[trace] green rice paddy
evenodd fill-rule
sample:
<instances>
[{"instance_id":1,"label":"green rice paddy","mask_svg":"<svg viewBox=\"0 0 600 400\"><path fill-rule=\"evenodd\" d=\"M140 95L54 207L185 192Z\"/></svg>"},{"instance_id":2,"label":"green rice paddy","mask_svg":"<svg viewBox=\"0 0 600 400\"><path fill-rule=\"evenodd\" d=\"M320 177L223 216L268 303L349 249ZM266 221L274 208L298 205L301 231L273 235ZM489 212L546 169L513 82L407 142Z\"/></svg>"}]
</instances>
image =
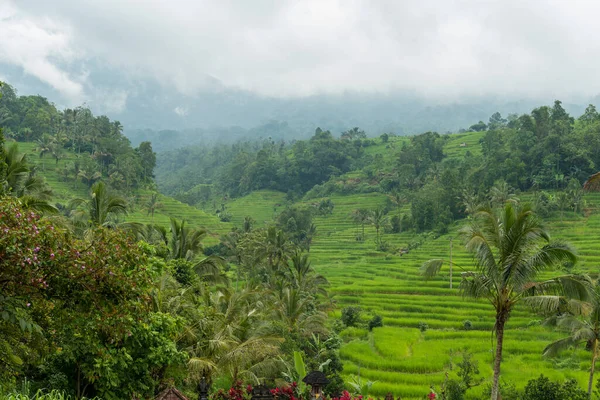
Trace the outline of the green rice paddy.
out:
<instances>
[{"instance_id":1,"label":"green rice paddy","mask_svg":"<svg viewBox=\"0 0 600 400\"><path fill-rule=\"evenodd\" d=\"M455 267L454 288L450 289L450 279L447 269L437 278L425 282L418 273L420 265L431 258L449 258L450 239L454 237L453 260L467 269L472 267L472 257L465 252L456 234L464 222L459 220L451 229L450 233L436 238L431 235L417 235L413 233L384 234L383 239L396 249L407 248L409 243L422 242L420 246L403 255L398 252L384 253L375 250L375 228L365 227L366 240L358 242L356 238L361 228L352 222L351 213L358 208L375 208L385 203L386 195L379 193L329 196L335 205L332 215L316 218L317 233L310 250L313 267L329 279L338 310L331 317L339 317L340 309L350 305L361 306L365 323L375 314L383 316L384 327L369 331L359 328L348 328L340 333L345 342L340 352L344 363L344 375L349 380L354 377L374 381L370 395L382 397L389 391L403 399L423 399L430 385L440 386L448 370L450 378L456 377L455 364L464 350L471 351L479 362L481 375L489 380L492 375L493 340L491 334L495 318L491 306L482 301L462 298L457 290L461 271ZM544 347L562 335L539 325L540 318L522 306L514 311L507 325L501 378L522 388L528 380L543 374L553 379L575 378L584 388L590 366L588 353L581 349L566 352L558 359L544 359L541 354ZM213 234L208 242L216 242L220 234L241 223L245 216L251 216L261 226L272 219L285 205L284 194L270 191L259 191L245 197L227 202L227 210L233 215L231 223L223 223L214 215L161 196L163 207L154 215L154 222L167 225L169 216L187 219L191 225L207 227ZM597 273L600 260L598 245L600 234L600 193L585 196L587 210L585 217L566 212L562 217L557 213L546 219L550 233L555 238L567 241L577 249L580 259L577 269ZM480 151L478 141L481 133L454 135L445 145L448 157L462 157L468 151L474 154ZM85 187L60 181L59 174L47 169L55 162L47 158L45 175L60 199L87 193ZM386 160L405 138L391 138L389 144L372 146L368 151L376 155L379 151ZM128 220L150 223L151 218L140 207L129 215ZM469 395L474 399L483 398L483 385L470 390ZM139 205L150 194L140 191ZM421 323L427 323L428 329L423 333L418 328ZM466 320L471 322L472 330L463 329ZM42 161L36 157L30 157L37 165ZM69 160L61 160L56 168ZM319 202L315 198L306 203ZM407 205L400 212L408 212Z\"/></svg>"}]
</instances>

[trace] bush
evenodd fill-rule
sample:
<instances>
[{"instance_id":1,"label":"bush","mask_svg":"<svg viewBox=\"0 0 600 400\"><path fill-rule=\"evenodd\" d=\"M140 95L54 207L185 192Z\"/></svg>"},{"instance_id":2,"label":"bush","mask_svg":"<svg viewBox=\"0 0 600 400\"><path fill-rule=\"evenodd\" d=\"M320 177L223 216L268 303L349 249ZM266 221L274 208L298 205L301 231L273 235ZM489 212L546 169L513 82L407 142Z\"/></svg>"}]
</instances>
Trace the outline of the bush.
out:
<instances>
[{"instance_id":1,"label":"bush","mask_svg":"<svg viewBox=\"0 0 600 400\"><path fill-rule=\"evenodd\" d=\"M329 215L333 213L334 205L335 204L331 201L332 200L328 198L323 200L319 203L317 210L318 210L318 214L324 216Z\"/></svg>"},{"instance_id":2,"label":"bush","mask_svg":"<svg viewBox=\"0 0 600 400\"><path fill-rule=\"evenodd\" d=\"M381 316L380 315L376 315L369 321L368 326L369 331L371 331L376 327L382 327L383 325L383 320Z\"/></svg>"},{"instance_id":3,"label":"bush","mask_svg":"<svg viewBox=\"0 0 600 400\"><path fill-rule=\"evenodd\" d=\"M424 322L419 322L418 327L421 332L425 332L428 328L428 324Z\"/></svg>"},{"instance_id":4,"label":"bush","mask_svg":"<svg viewBox=\"0 0 600 400\"><path fill-rule=\"evenodd\" d=\"M472 328L472 322L469 320L465 320L463 323L463 328L466 330L471 330Z\"/></svg>"},{"instance_id":5,"label":"bush","mask_svg":"<svg viewBox=\"0 0 600 400\"><path fill-rule=\"evenodd\" d=\"M361 309L358 307L354 307L350 306L343 309L342 308L341 319L345 326L348 327L357 326L360 320Z\"/></svg>"},{"instance_id":6,"label":"bush","mask_svg":"<svg viewBox=\"0 0 600 400\"><path fill-rule=\"evenodd\" d=\"M561 385L560 383L551 381L546 377L541 374L539 378L530 380L527 384L521 399L524 400L584 400L588 399L587 392L580 388L575 380L568 380Z\"/></svg>"},{"instance_id":7,"label":"bush","mask_svg":"<svg viewBox=\"0 0 600 400\"><path fill-rule=\"evenodd\" d=\"M446 385L446 394L448 400L462 400L465 398L465 394L466 390L461 384L461 383L455 380L449 380Z\"/></svg>"}]
</instances>

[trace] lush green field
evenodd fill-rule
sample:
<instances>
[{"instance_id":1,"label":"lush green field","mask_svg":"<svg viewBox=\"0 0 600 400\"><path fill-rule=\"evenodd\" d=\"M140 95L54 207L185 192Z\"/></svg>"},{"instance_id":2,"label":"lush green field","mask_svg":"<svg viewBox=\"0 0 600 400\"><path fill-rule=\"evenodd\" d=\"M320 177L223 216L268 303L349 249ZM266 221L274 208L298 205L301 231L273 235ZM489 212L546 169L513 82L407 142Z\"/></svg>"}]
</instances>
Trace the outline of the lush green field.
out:
<instances>
[{"instance_id":1,"label":"lush green field","mask_svg":"<svg viewBox=\"0 0 600 400\"><path fill-rule=\"evenodd\" d=\"M494 314L490 305L461 297L457 288L460 278L460 270L455 272L453 289L449 289L449 275L447 271L431 281L424 281L417 272L422 262L432 258L448 258L452 237L454 261L468 270L472 265L472 258L465 252L457 233L464 222L456 222L449 234L436 238L431 235L416 235L412 233L388 234L383 236L395 249L407 248L409 243L422 242L421 246L403 255L375 251L375 228L366 227L366 241L360 242L355 239L361 228L352 222L351 213L356 208L375 208L386 201L386 195L374 193L331 197L335 205L333 215L316 218L317 235L311 248L311 257L316 268L329 279L338 307L336 318L344 306L360 305L365 322L375 314L383 316L384 326L370 333L365 329L350 328L343 332L345 343L341 352L348 381L359 375L362 380L373 380L372 395L383 396L389 391L403 399L422 399L431 384L438 386L443 382L446 370L453 377L452 365L460 359L460 351L472 351L479 362L482 376L491 379L494 342L490 333L494 323ZM543 348L561 335L539 325L540 318L523 307L512 312L506 335L502 378L522 388L528 380L543 374L554 379L576 378L583 387L587 381L589 366L589 353L582 350L566 353L558 360L544 359L541 355ZM580 256L579 269L596 273L600 257L596 238L600 237L600 216L597 212L600 195L586 195L588 217L565 213L562 218L558 212L547 219L550 232L554 238L565 240L575 246ZM259 221L268 220L275 212L272 206L282 199L272 192L259 192L229 203L237 224L247 214ZM461 157L467 150L476 155L480 150L478 142L481 133L454 135L446 146L446 153L452 157ZM482 398L483 385L470 391L471 398ZM375 151L388 152L389 146L372 146ZM430 328L422 334L418 328L422 321ZM463 328L466 320L472 322L472 329L468 331ZM312 199L306 203L315 203L320 199ZM407 205L400 212L408 212Z\"/></svg>"},{"instance_id":2,"label":"lush green field","mask_svg":"<svg viewBox=\"0 0 600 400\"><path fill-rule=\"evenodd\" d=\"M395 249L408 248L410 243L418 245L407 254L379 252L375 250L375 228L366 226L366 241L356 241L361 228L352 222L351 213L358 208L375 208L386 201L386 196L379 193L330 196L335 206L332 215L316 218L317 233L311 248L312 261L317 270L328 278L338 307L333 316L337 317L344 306L357 305L362 308L365 322L375 314L383 316L384 327L370 333L363 329L351 328L341 332L345 342L341 352L345 367L345 374L349 380L355 376L374 381L371 394L381 397L389 391L403 399L421 399L428 391L429 385L442 383L447 370L453 378L452 364L459 360L461 350L472 351L479 362L482 376L490 379L493 344L491 330L495 320L492 308L486 303L461 298L457 288L461 273L455 269L454 288L450 290L447 270L432 281L424 281L418 273L421 263L431 258L448 258L450 250L450 239L454 237L453 260L468 270L472 265L471 257L464 251L456 232L465 222L457 222L448 234L438 237L411 233L385 234L384 239ZM520 387L541 373L555 379L575 378L584 386L589 368L588 353L580 350L565 354L558 360L548 360L541 357L542 348L561 335L539 326L539 317L522 307L513 312L507 327L502 377ZM259 191L245 197L226 202L227 209L232 215L232 223L223 223L215 216L163 196L159 199L164 206L154 215L154 223L168 224L168 217L185 218L191 225L207 227L212 233L209 244L217 241L220 234L241 223L246 215L254 218L259 226L272 219L285 205L285 194L269 191ZM579 269L596 273L600 258L597 239L600 235L600 195L586 195L586 217L569 213L553 215L547 220L550 232L556 238L567 240L576 247L580 256ZM85 186L62 181L57 171L67 160L61 160L56 167L53 160L45 159L44 173L60 200L87 194ZM451 157L461 157L468 151L474 154L479 152L479 132L454 136L447 142L446 153ZM141 206L151 194L150 190L137 193L136 205L126 219L149 223L152 219ZM378 144L368 149L374 155L381 154L385 162L406 138L391 138L388 144ZM472 398L481 398L484 386L471 390ZM419 323L426 323L429 327L424 333L418 329ZM32 155L31 159L42 169L42 160ZM465 320L472 322L472 330L464 330ZM21 145L30 152L34 145ZM408 212L408 205L395 212ZM307 204L318 203L319 199L311 199Z\"/></svg>"},{"instance_id":3,"label":"lush green field","mask_svg":"<svg viewBox=\"0 0 600 400\"><path fill-rule=\"evenodd\" d=\"M144 205L148 200L153 192L149 190L137 190L129 199L130 209L128 213L123 219L130 222L153 223L169 226L169 217L180 219L186 219L190 226L209 228L210 234L206 244L218 243L220 234L231 230L232 224L220 222L217 216L187 205L167 196L159 195L159 201L161 205L152 217L145 209ZM27 154L28 161L36 166L39 173L44 176L46 180L53 190L55 202L65 204L74 197L86 198L89 190L85 184L71 179L67 180L63 178L60 171L68 164L76 161L77 155L71 152L65 152L66 157L57 163L51 157L40 158L35 150L36 143L18 143L19 150Z\"/></svg>"},{"instance_id":4,"label":"lush green field","mask_svg":"<svg viewBox=\"0 0 600 400\"><path fill-rule=\"evenodd\" d=\"M359 305L366 313L365 320L375 313L383 316L385 328L376 328L373 333L353 330L345 337L348 341L342 351L346 373L375 381L372 392L380 397L389 391L404 398L422 398L430 384L439 385L444 379L444 372L450 369L452 361L460 358L457 352L466 349L474 353L479 361L482 375L491 378L493 312L489 304L461 298L456 288L460 278L460 269L454 276L454 289L449 288L448 272L426 283L417 273L423 261L436 257L449 258L450 238L455 236L461 223L457 223L451 233L435 239L427 237L421 247L401 256L374 252L374 228L367 228L367 239L364 243L355 241L356 229L348 216L356 204L373 206L384 199L382 195L332 197L336 207L332 216L318 219L318 235L311 250L313 262L330 281L340 309L349 305ZM506 335L503 378L520 386L541 373L554 378L576 378L582 385L586 382L589 366L588 353L580 351L565 355L561 361L543 360L541 353L545 345L561 336L538 325L539 317L523 308L513 311ZM562 223L558 214L549 220L550 231L557 238L568 240L577 248L581 258L579 268L592 272L596 270L598 258L596 239L600 233L600 215L594 214L587 218L566 215ZM468 269L472 264L471 258L464 250L459 239L454 239L453 253L454 261ZM406 247L407 242L415 238L408 234L389 235L383 237L396 247ZM600 196L587 196L588 203L600 204ZM426 323L430 328L422 334L418 328L420 322ZM464 330L464 320L472 321L472 331ZM478 399L483 388L475 388L472 394Z\"/></svg>"}]
</instances>

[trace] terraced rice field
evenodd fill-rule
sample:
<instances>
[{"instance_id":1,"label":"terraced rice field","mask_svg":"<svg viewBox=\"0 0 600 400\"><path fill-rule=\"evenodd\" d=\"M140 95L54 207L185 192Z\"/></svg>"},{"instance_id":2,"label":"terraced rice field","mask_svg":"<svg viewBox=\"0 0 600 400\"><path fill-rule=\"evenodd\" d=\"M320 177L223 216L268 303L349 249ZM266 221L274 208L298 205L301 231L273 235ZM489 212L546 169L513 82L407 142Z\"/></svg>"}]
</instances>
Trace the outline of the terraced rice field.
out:
<instances>
[{"instance_id":1,"label":"terraced rice field","mask_svg":"<svg viewBox=\"0 0 600 400\"><path fill-rule=\"evenodd\" d=\"M138 190L132 198L128 199L131 206L127 216L122 218L129 222L152 223L168 226L170 222L169 218L186 219L189 226L209 228L210 234L206 241L208 245L218 243L220 234L229 231L233 225L221 222L217 216L203 211L180 202L170 197L159 195L159 202L163 205L155 212L154 217L150 216L144 208L144 204L148 201L153 192L149 190ZM74 153L65 152L66 158L62 159L57 163L49 157L40 158L35 150L36 143L18 143L20 151L27 154L28 161L36 166L40 174L44 176L47 182L52 188L54 196L54 202L65 204L74 197L87 198L90 194L87 186L79 181L67 180L62 179L59 171L69 164L75 161L77 157Z\"/></svg>"},{"instance_id":2,"label":"terraced rice field","mask_svg":"<svg viewBox=\"0 0 600 400\"><path fill-rule=\"evenodd\" d=\"M467 269L472 268L472 259L464 250L457 233L464 222L457 222L447 235L439 237L416 235L412 233L385 234L383 238L395 248L408 248L408 243L423 242L420 246L406 254L379 252L375 250L375 228L365 227L366 240L362 242L355 240L360 228L353 223L350 214L357 208L375 208L386 201L386 195L376 193L344 196L330 196L335 205L333 215L316 218L317 235L311 248L312 263L318 271L328 278L338 307L332 316L338 318L342 307L357 305L362 308L365 322L377 313L383 317L384 327L369 331L359 328L349 328L341 332L344 343L341 353L345 368L344 373L348 381L358 375L363 380L375 381L370 394L381 397L390 392L405 399L422 399L432 384L439 387L447 370L450 378L454 377L453 364L458 361L462 350L473 352L479 364L482 376L489 380L492 374L493 342L491 332L494 322L493 309L485 302L461 298L457 288L461 272L455 269L454 288L450 288L447 269L435 279L425 282L417 272L421 264L431 258L448 258L453 237L453 260ZM528 380L543 374L553 379L576 378L584 388L589 368L589 354L581 349L564 353L560 359L552 360L541 358L543 347L562 335L539 325L539 317L522 307L514 311L507 325L501 378L522 388ZM246 215L252 216L259 226L268 221L283 207L284 194L262 191L228 202L227 206L233 217L232 223L222 223L214 216L165 197L160 198L164 206L154 217L155 222L168 224L168 216L188 219L192 225L208 227L213 233L212 242L235 224L239 225ZM598 243L600 236L600 194L585 196L588 210L585 217L567 213L562 217L557 213L546 219L553 238L569 241L576 248L580 256L579 270L597 273L600 262ZM447 143L446 150L449 157L461 157L466 151L477 152L478 133L463 136L457 135ZM127 219L150 223L150 217L140 209L131 214ZM50 173L46 173L52 186L60 193L64 185ZM483 398L484 385L472 390L469 395L474 399ZM370 147L374 153L387 150L384 144ZM419 323L426 323L429 327L424 333L418 329ZM466 319L472 323L472 330L463 329ZM85 193L85 188L76 188L76 193ZM141 197L150 196L150 192L142 192ZM402 139L393 139L397 147ZM408 212L406 205L400 212Z\"/></svg>"},{"instance_id":3,"label":"terraced rice field","mask_svg":"<svg viewBox=\"0 0 600 400\"><path fill-rule=\"evenodd\" d=\"M458 352L465 349L475 353L475 358L479 360L482 376L491 377L493 341L490 333L494 323L492 307L485 303L462 298L456 289L460 274L455 274L453 290L449 288L448 272L426 283L418 273L419 265L431 258L449 258L450 238L455 236L461 224L457 224L448 235L425 240L422 246L402 256L374 252L375 229L367 227L366 242L355 241L356 229L348 216L357 205L371 207L384 200L382 195L333 197L335 208L333 216L317 219L318 234L311 249L313 264L331 281L331 291L335 293L339 309L349 305L358 305L365 311L365 320L375 313L383 317L384 327L375 329L373 333L356 328L343 333L346 343L342 350L346 375L359 375L364 379L376 381L372 388L373 395L382 396L389 391L405 399L422 398L431 384L439 385L444 379L444 375L459 358ZM560 362L542 359L541 353L545 345L561 336L538 325L539 317L524 308L519 308L512 313L506 337L502 378L521 386L541 373L557 379L574 378L585 384L589 366L588 353L577 351L565 354ZM561 223L558 216L549 219L550 232L557 238L567 240L577 248L581 258L579 268L592 272L596 271L600 256L597 251L597 239L600 234L600 214L593 214L588 218L568 216ZM453 254L454 261L468 269L472 264L471 257L463 250L459 239L454 239ZM411 236L407 234L390 235L383 238L397 247L405 247ZM600 204L600 196L587 196L588 203ZM426 323L430 328L422 334L418 328L420 322ZM483 387L473 389L473 398L480 398ZM472 331L464 330L464 320L472 321ZM567 368L557 368L558 363Z\"/></svg>"}]
</instances>

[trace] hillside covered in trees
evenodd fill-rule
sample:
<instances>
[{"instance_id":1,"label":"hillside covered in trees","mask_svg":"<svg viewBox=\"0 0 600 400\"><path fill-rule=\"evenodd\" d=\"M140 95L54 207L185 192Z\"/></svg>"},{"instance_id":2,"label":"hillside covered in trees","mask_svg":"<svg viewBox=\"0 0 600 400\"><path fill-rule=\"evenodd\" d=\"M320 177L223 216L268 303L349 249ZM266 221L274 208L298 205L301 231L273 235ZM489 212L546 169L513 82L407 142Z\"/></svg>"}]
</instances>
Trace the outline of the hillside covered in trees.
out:
<instances>
[{"instance_id":1,"label":"hillside covered in trees","mask_svg":"<svg viewBox=\"0 0 600 400\"><path fill-rule=\"evenodd\" d=\"M498 112L458 134L446 135L430 132L405 137L382 133L373 137L357 127L337 135L318 128L310 139L287 142L265 139L194 147L155 154L150 141L133 148L116 120L94 115L84 107L60 110L40 96L18 96L12 87L3 84L0 117L4 143L0 143L0 283L0 392L54 390L79 398L150 398L171 385L196 398L200 376L208 377L216 400L233 400L250 394L237 382L253 385L263 381L296 398L308 395L306 386L296 384L308 370L321 370L329 380L324 395L349 399L363 395L380 397L390 392L405 399L423 398L431 389L452 399L489 397L499 387L505 399L537 399L532 393L562 393L560 399L585 398L597 382L588 369L598 350L598 339L559 341L575 323L590 321L597 262L592 236L600 233L600 197L585 192L582 185L600 166L600 116L592 105L577 119L569 115L558 101L521 116L502 117ZM506 327L501 380L492 380L496 367L489 338L496 324L493 308L480 299L460 299L466 281L474 284L481 251L462 244L466 228L484 224L483 209L491 216L488 222L517 220L528 241L520 247L523 260L513 263L528 268L525 292L518 282L513 292L539 295L530 307L525 300L510 310ZM546 346L556 342L572 344L566 358L558 345L545 352ZM465 274L447 274L447 262ZM541 322L558 324L556 329L544 327ZM533 279L543 282L531 292ZM558 242L549 239L548 232L557 235Z\"/></svg>"},{"instance_id":2,"label":"hillside covered in trees","mask_svg":"<svg viewBox=\"0 0 600 400\"><path fill-rule=\"evenodd\" d=\"M157 183L162 191L192 205L206 206L210 199L244 196L256 190L274 190L285 193L288 200L318 198L336 194L381 193L389 194L397 202L411 203L410 226L418 232L444 227L453 221L465 217L465 213L481 201L485 194L494 186L499 196L509 196L512 190L535 191L543 202L544 191L565 190L572 197L558 200L561 208L582 206L570 204L580 202L580 186L600 166L600 116L592 104L576 119L565 111L559 100L551 107L543 106L521 116L512 115L506 120L497 112L491 116L488 124L481 122L470 127L475 142L460 141L461 135L445 135L429 132L409 137L398 137L384 133L377 138L370 138L358 128L343 132L336 138L331 132L318 129L309 140L287 142L270 140L241 142L230 145L200 146L158 154Z\"/></svg>"}]
</instances>

